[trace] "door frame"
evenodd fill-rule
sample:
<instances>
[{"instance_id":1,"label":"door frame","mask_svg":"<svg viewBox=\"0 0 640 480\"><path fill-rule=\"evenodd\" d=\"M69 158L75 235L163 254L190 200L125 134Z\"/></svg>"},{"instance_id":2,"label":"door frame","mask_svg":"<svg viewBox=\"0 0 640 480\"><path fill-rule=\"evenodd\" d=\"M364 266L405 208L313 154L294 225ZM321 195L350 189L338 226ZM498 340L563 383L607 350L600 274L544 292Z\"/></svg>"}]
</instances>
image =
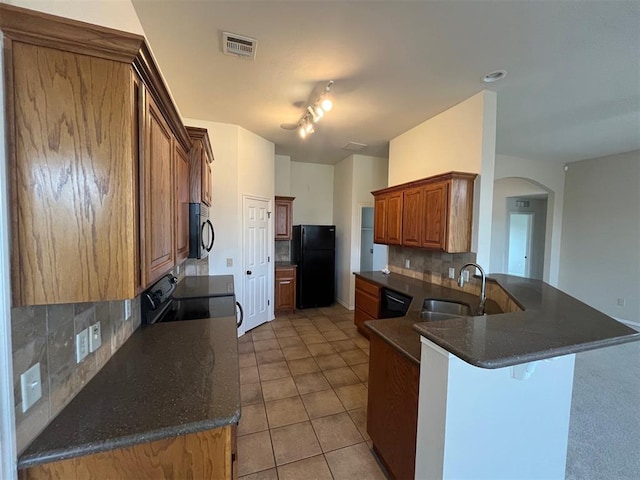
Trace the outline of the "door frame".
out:
<instances>
[{"instance_id":1,"label":"door frame","mask_svg":"<svg viewBox=\"0 0 640 480\"><path fill-rule=\"evenodd\" d=\"M0 160L0 478L9 480L17 477L17 446L16 437L13 386L12 346L11 333L11 307L10 258L10 236L9 211L8 178L6 162ZM0 92L0 130L5 133L5 105L4 94ZM0 142L0 158L6 159L5 142ZM3 52L0 49L0 70L3 70L4 63ZM4 37L0 31L0 42Z\"/></svg>"},{"instance_id":2,"label":"door frame","mask_svg":"<svg viewBox=\"0 0 640 480\"><path fill-rule=\"evenodd\" d=\"M246 238L245 236L247 223L246 214L247 200L254 200L266 202L268 215L267 224L267 232L268 246L267 253L269 260L270 267L268 271L267 282L267 293L269 301L267 312L267 322L274 320L274 284L275 272L273 255L274 249L273 205L274 199L251 194L243 194L242 197L241 248L241 265L242 267L240 272L242 281L241 298L240 304L246 303L246 297L247 293L244 287L244 281L246 273L245 262L245 256ZM244 324L238 329L238 335L243 335L246 331L246 325Z\"/></svg>"},{"instance_id":3,"label":"door frame","mask_svg":"<svg viewBox=\"0 0 640 480\"><path fill-rule=\"evenodd\" d=\"M506 235L505 261L506 271L509 272L509 254L511 246L510 244L511 222L511 217L513 214L529 216L530 223L529 234L527 245L525 268L525 278L530 278L531 270L531 259L533 244L533 238L535 219L535 212L526 212L514 210L507 210Z\"/></svg>"}]
</instances>

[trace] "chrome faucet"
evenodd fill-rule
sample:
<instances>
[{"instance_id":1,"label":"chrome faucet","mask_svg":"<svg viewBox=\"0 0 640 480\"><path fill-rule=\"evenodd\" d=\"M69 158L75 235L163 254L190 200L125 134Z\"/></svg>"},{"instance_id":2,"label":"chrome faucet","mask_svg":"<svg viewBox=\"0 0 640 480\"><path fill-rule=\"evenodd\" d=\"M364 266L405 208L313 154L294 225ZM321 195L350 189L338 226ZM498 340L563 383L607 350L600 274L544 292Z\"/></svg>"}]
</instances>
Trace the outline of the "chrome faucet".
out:
<instances>
[{"instance_id":1,"label":"chrome faucet","mask_svg":"<svg viewBox=\"0 0 640 480\"><path fill-rule=\"evenodd\" d=\"M478 308L478 314L483 316L484 312L486 299L485 291L486 283L486 278L485 273L483 269L480 265L473 263L466 263L460 270L457 282L461 289L464 285L464 278L463 273L466 268L472 266L476 268L480 271L481 277L481 283L480 302Z\"/></svg>"}]
</instances>

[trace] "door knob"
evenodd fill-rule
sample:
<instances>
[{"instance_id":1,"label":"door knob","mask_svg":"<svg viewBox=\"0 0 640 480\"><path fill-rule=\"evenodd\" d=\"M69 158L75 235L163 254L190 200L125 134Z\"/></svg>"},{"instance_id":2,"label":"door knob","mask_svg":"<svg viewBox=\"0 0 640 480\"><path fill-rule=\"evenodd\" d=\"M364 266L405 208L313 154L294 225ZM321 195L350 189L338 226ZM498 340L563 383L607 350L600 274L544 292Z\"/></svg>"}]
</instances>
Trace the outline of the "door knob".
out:
<instances>
[{"instance_id":1,"label":"door knob","mask_svg":"<svg viewBox=\"0 0 640 480\"><path fill-rule=\"evenodd\" d=\"M247 270L246 273L247 275L251 275L252 273L252 271L251 270Z\"/></svg>"}]
</instances>

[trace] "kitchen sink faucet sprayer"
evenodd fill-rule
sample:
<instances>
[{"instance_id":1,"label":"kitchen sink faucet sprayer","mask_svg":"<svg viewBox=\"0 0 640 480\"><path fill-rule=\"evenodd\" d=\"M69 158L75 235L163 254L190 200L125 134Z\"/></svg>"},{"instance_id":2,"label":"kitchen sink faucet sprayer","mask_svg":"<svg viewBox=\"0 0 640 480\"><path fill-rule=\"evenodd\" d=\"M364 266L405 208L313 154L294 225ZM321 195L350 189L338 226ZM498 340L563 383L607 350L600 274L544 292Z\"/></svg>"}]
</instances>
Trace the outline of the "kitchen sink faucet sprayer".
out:
<instances>
[{"instance_id":1,"label":"kitchen sink faucet sprayer","mask_svg":"<svg viewBox=\"0 0 640 480\"><path fill-rule=\"evenodd\" d=\"M481 281L480 302L478 308L478 315L483 315L485 307L486 297L485 293L486 279L485 273L483 269L480 265L473 263L466 263L460 270L457 282L461 289L464 285L464 278L463 273L466 268L472 266L479 270L481 275Z\"/></svg>"}]
</instances>

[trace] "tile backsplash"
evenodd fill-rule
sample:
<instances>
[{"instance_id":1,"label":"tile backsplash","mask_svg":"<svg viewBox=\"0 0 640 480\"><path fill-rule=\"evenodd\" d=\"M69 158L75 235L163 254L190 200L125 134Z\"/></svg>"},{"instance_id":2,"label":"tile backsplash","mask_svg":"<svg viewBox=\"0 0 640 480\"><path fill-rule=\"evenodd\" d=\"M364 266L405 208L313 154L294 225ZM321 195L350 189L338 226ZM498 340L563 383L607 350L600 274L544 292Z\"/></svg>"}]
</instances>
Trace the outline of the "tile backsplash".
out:
<instances>
[{"instance_id":1,"label":"tile backsplash","mask_svg":"<svg viewBox=\"0 0 640 480\"><path fill-rule=\"evenodd\" d=\"M286 262L290 261L290 257L291 243L290 241L281 240L277 240L275 243L275 262Z\"/></svg>"},{"instance_id":2,"label":"tile backsplash","mask_svg":"<svg viewBox=\"0 0 640 480\"><path fill-rule=\"evenodd\" d=\"M118 301L19 307L11 310L14 391L17 447L20 453L99 371L139 326L141 322L140 307L140 296L131 300L131 317L125 320L125 301ZM22 397L20 387L20 374L39 361L42 385L42 397L26 413L22 412ZM101 325L101 346L77 364L75 358L75 335L98 321ZM187 259L182 265L176 267L172 272L180 279L187 276L208 274L208 260Z\"/></svg>"},{"instance_id":3,"label":"tile backsplash","mask_svg":"<svg viewBox=\"0 0 640 480\"><path fill-rule=\"evenodd\" d=\"M448 272L450 267L456 268L456 274L464 264L476 262L476 254L473 252L452 254L443 252L415 248L395 246L389 246L389 268L394 267L422 274L431 274L440 275L448 280ZM411 263L408 268L404 266L407 259Z\"/></svg>"}]
</instances>

